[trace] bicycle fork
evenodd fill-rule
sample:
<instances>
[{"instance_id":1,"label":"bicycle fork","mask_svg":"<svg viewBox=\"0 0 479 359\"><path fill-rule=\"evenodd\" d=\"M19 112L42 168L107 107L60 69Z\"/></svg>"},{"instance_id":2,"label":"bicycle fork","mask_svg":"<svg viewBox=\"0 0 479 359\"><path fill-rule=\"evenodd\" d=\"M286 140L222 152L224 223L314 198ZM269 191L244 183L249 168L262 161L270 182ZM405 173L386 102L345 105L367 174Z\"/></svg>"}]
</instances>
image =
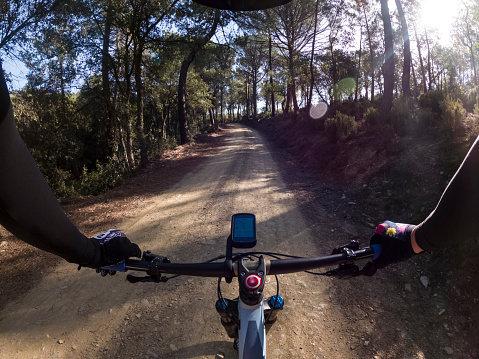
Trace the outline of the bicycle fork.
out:
<instances>
[{"instance_id":1,"label":"bicycle fork","mask_svg":"<svg viewBox=\"0 0 479 359\"><path fill-rule=\"evenodd\" d=\"M243 351L247 353L255 352L260 353L259 348L265 348L264 342L265 335L276 321L279 311L283 309L284 299L278 295L264 299L256 305L248 305L244 303L238 298L233 300L227 299L217 300L215 307L221 318L221 322L229 337L235 339L234 348L239 351L240 358L244 357ZM257 345L262 345L257 349ZM262 356L265 357L265 352Z\"/></svg>"}]
</instances>

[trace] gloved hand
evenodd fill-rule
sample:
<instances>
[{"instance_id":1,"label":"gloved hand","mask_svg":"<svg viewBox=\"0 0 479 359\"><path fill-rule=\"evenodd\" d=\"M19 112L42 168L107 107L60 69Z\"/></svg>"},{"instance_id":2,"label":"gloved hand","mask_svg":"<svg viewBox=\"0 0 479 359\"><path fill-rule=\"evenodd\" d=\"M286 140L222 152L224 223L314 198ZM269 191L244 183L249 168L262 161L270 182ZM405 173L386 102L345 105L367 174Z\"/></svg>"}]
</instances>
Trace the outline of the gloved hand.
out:
<instances>
[{"instance_id":1,"label":"gloved hand","mask_svg":"<svg viewBox=\"0 0 479 359\"><path fill-rule=\"evenodd\" d=\"M131 257L141 257L142 253L138 245L131 242L121 230L111 229L91 239L98 241L100 245L100 259L99 263L96 263L95 267L100 267L118 264Z\"/></svg>"},{"instance_id":2,"label":"gloved hand","mask_svg":"<svg viewBox=\"0 0 479 359\"><path fill-rule=\"evenodd\" d=\"M381 251L379 255L373 262L374 266L379 269L385 267L390 264L406 260L416 254L412 248L411 239L411 234L416 225L397 223L386 221L379 225L378 225L374 234L370 240L370 245L379 244L381 245Z\"/></svg>"}]
</instances>

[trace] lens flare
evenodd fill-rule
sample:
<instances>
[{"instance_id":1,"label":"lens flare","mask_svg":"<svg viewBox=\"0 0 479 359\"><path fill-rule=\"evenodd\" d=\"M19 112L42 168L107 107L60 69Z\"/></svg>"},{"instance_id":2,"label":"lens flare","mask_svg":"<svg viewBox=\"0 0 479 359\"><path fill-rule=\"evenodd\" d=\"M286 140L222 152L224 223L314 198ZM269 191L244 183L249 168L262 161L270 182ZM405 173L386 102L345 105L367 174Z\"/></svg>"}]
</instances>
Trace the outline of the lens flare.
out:
<instances>
[{"instance_id":1,"label":"lens flare","mask_svg":"<svg viewBox=\"0 0 479 359\"><path fill-rule=\"evenodd\" d=\"M310 107L310 114L311 118L315 119L319 119L325 115L328 109L328 106L326 102L322 101L315 105Z\"/></svg>"}]
</instances>

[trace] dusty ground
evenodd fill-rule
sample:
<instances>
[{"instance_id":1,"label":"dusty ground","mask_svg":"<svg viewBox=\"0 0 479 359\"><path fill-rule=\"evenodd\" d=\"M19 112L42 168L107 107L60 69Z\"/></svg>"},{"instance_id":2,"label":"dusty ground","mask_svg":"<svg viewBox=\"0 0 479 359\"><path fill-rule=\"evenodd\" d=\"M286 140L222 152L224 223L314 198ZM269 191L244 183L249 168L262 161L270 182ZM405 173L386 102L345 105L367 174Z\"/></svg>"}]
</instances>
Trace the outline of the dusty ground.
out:
<instances>
[{"instance_id":1,"label":"dusty ground","mask_svg":"<svg viewBox=\"0 0 479 359\"><path fill-rule=\"evenodd\" d=\"M332 248L355 238L366 244L373 227L390 208L373 212L369 201L359 201L365 188L359 189L319 180L285 152L268 146L257 132L235 125L229 125L216 135L170 153L167 157L157 161L118 188L101 196L64 203L69 214L85 233L96 234L108 227L120 227L143 248L167 255L174 261L203 260L223 253L231 213L250 210L258 215L259 248L304 255L329 253ZM20 259L43 254L25 251L23 246L6 236L2 241L0 335L0 356L11 358L120 358L196 358L235 357L232 345L221 327L214 308L216 281L181 277L162 284L128 284L121 273L113 277L101 278L88 270L77 272L74 265L63 263L52 269L55 258L46 255L45 266L32 274L28 262ZM268 335L268 356L275 358L471 358L479 356L477 343L464 338L475 338L476 317L458 312L455 307L474 305L452 301L440 283L431 280L427 288L418 279L424 275L433 276L422 269L430 257L423 257L404 266L391 267L373 277L344 281L301 274L281 276L281 292L286 301L285 310ZM11 263L22 263L20 278L7 271ZM377 189L379 185L372 183L370 187Z\"/></svg>"}]
</instances>

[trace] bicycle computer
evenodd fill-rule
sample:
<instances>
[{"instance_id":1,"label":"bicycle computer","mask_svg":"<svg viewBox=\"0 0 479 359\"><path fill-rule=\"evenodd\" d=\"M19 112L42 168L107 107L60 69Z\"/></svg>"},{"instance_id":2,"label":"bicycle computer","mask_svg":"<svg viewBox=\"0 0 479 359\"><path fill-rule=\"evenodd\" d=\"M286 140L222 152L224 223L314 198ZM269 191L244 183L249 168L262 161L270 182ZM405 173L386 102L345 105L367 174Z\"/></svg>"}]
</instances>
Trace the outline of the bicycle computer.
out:
<instances>
[{"instance_id":1,"label":"bicycle computer","mask_svg":"<svg viewBox=\"0 0 479 359\"><path fill-rule=\"evenodd\" d=\"M240 213L232 215L231 228L231 241L232 247L237 248L253 248L256 244L256 222L254 214L246 213Z\"/></svg>"}]
</instances>

